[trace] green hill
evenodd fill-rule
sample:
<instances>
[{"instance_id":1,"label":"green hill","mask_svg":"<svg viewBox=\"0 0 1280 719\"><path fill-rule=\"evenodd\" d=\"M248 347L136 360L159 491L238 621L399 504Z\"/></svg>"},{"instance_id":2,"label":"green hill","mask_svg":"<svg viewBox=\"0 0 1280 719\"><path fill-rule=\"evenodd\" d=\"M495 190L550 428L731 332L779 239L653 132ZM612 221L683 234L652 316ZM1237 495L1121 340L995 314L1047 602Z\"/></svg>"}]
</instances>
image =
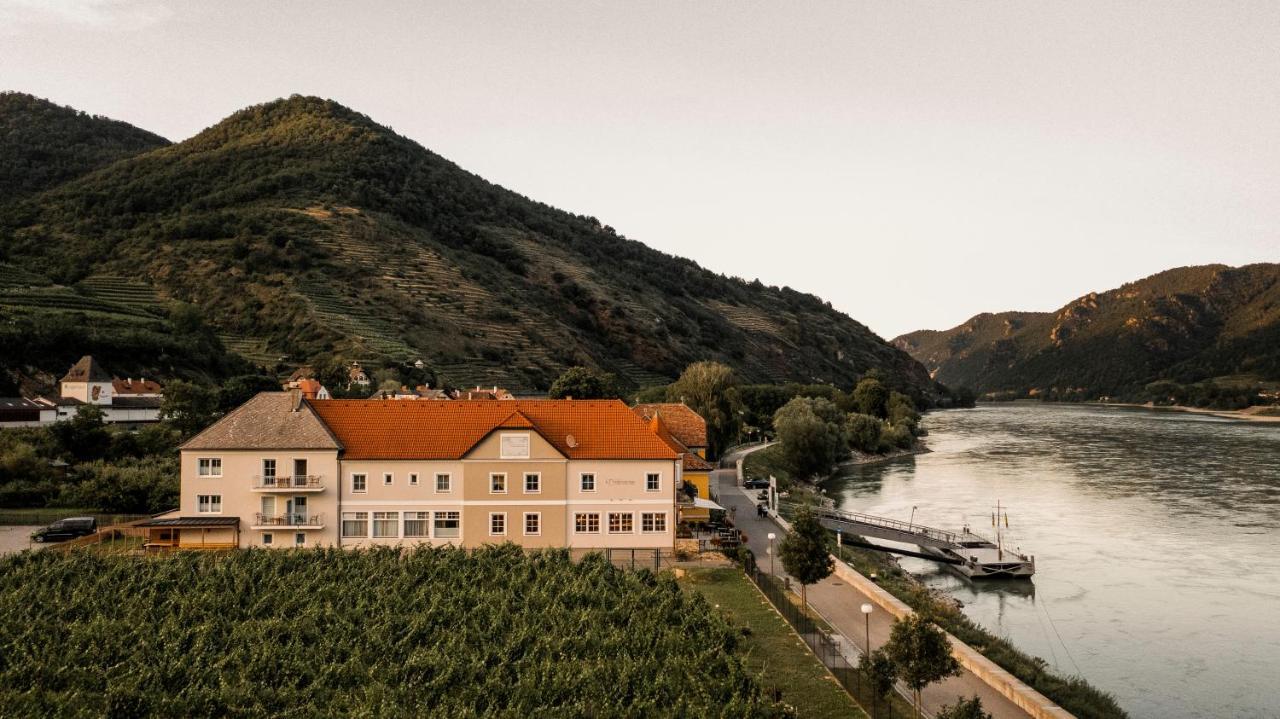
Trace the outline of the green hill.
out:
<instances>
[{"instance_id":1,"label":"green hill","mask_svg":"<svg viewBox=\"0 0 1280 719\"><path fill-rule=\"evenodd\" d=\"M1180 385L1201 385L1202 393L1247 393L1280 381L1280 264L1257 264L1238 268L1216 265L1172 269L1106 292L1087 294L1054 313L1016 312L977 315L958 327L943 331L923 330L897 337L893 342L921 361L939 381L952 386L969 386L983 393L1010 396L1040 395L1064 399L1093 399L1101 397L1166 401L1182 390L1152 383L1163 381Z\"/></svg>"},{"instance_id":2,"label":"green hill","mask_svg":"<svg viewBox=\"0 0 1280 719\"><path fill-rule=\"evenodd\" d=\"M246 109L183 142L128 157L37 194L0 205L0 261L111 304L140 308L129 297L150 296L193 304L227 344L262 361L287 356L290 364L328 354L374 364L423 359L448 382L498 384L525 390L546 388L564 367L580 364L607 368L635 386L667 381L693 360L720 359L735 367L746 381L819 381L848 385L870 368L880 368L922 397L934 392L924 367L818 297L727 277L624 237L593 218L569 214L491 184L350 109L326 100L298 96ZM131 292L111 291L121 281L133 284Z\"/></svg>"},{"instance_id":3,"label":"green hill","mask_svg":"<svg viewBox=\"0 0 1280 719\"><path fill-rule=\"evenodd\" d=\"M22 93L0 91L0 198L10 198L43 190L126 157L167 145L167 140L123 122L88 114Z\"/></svg>"}]
</instances>

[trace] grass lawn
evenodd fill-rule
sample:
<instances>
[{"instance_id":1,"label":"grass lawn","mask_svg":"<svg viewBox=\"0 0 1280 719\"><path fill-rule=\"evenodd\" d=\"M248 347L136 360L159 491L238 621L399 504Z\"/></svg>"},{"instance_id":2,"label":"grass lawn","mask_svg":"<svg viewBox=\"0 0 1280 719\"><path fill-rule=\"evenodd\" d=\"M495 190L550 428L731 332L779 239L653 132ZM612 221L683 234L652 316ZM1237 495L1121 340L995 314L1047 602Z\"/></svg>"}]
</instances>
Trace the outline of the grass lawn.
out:
<instances>
[{"instance_id":1,"label":"grass lawn","mask_svg":"<svg viewBox=\"0 0 1280 719\"><path fill-rule=\"evenodd\" d=\"M836 682L803 642L742 573L736 568L692 569L679 581L682 586L699 592L725 612L735 626L748 628L751 632L741 638L739 653L749 670L761 675L760 682L767 692L777 688L782 690L782 701L795 707L801 718L842 718L866 716L854 701Z\"/></svg>"},{"instance_id":2,"label":"grass lawn","mask_svg":"<svg viewBox=\"0 0 1280 719\"><path fill-rule=\"evenodd\" d=\"M793 482L789 472L784 463L780 444L775 444L769 447L748 454L744 460L743 473L745 479L766 479L771 475L777 478L780 487L784 489L789 488Z\"/></svg>"}]
</instances>

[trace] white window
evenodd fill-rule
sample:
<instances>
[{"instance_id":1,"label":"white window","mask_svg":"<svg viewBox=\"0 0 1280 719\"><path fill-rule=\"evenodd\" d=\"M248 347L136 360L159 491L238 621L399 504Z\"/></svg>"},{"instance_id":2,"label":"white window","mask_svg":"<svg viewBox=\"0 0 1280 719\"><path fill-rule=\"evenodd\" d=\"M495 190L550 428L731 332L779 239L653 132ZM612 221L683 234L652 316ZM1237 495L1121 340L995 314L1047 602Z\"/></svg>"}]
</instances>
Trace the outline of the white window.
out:
<instances>
[{"instance_id":1,"label":"white window","mask_svg":"<svg viewBox=\"0 0 1280 719\"><path fill-rule=\"evenodd\" d=\"M411 486L417 486L419 483L419 475L416 473L410 473L408 476L408 484Z\"/></svg>"},{"instance_id":2,"label":"white window","mask_svg":"<svg viewBox=\"0 0 1280 719\"><path fill-rule=\"evenodd\" d=\"M634 515L631 513L609 513L608 518L608 530L610 534L619 533L630 533L634 531L633 526Z\"/></svg>"},{"instance_id":3,"label":"white window","mask_svg":"<svg viewBox=\"0 0 1280 719\"><path fill-rule=\"evenodd\" d=\"M460 536L460 512L456 511L436 511L434 514L434 536L437 538L455 538Z\"/></svg>"},{"instance_id":4,"label":"white window","mask_svg":"<svg viewBox=\"0 0 1280 719\"><path fill-rule=\"evenodd\" d=\"M661 475L658 473L648 473L646 476L646 482L645 487L646 491L653 492L660 491L661 485Z\"/></svg>"},{"instance_id":5,"label":"white window","mask_svg":"<svg viewBox=\"0 0 1280 719\"><path fill-rule=\"evenodd\" d=\"M399 536L399 520L397 512L373 512L373 536L376 538L394 538Z\"/></svg>"},{"instance_id":6,"label":"white window","mask_svg":"<svg viewBox=\"0 0 1280 719\"><path fill-rule=\"evenodd\" d=\"M541 517L540 513L524 513L524 534L532 536L540 535L541 523Z\"/></svg>"},{"instance_id":7,"label":"white window","mask_svg":"<svg viewBox=\"0 0 1280 719\"><path fill-rule=\"evenodd\" d=\"M393 473L384 473L383 476L384 485L389 486L393 484Z\"/></svg>"},{"instance_id":8,"label":"white window","mask_svg":"<svg viewBox=\"0 0 1280 719\"><path fill-rule=\"evenodd\" d=\"M264 533L262 536L262 545L272 545L273 541L273 535L270 533Z\"/></svg>"},{"instance_id":9,"label":"white window","mask_svg":"<svg viewBox=\"0 0 1280 719\"><path fill-rule=\"evenodd\" d=\"M430 512L423 511L419 512L404 512L404 537L427 537L430 524Z\"/></svg>"},{"instance_id":10,"label":"white window","mask_svg":"<svg viewBox=\"0 0 1280 719\"><path fill-rule=\"evenodd\" d=\"M506 534L506 513L489 513L489 521L490 527L489 532L490 536L502 536Z\"/></svg>"},{"instance_id":11,"label":"white window","mask_svg":"<svg viewBox=\"0 0 1280 719\"><path fill-rule=\"evenodd\" d=\"M198 495L198 513L221 513L222 509L222 495Z\"/></svg>"},{"instance_id":12,"label":"white window","mask_svg":"<svg viewBox=\"0 0 1280 719\"><path fill-rule=\"evenodd\" d=\"M276 459L264 459L262 462L262 477L265 485L270 485L275 483L276 471Z\"/></svg>"},{"instance_id":13,"label":"white window","mask_svg":"<svg viewBox=\"0 0 1280 719\"><path fill-rule=\"evenodd\" d=\"M221 458L198 458L198 475L202 477L222 477L222 463Z\"/></svg>"},{"instance_id":14,"label":"white window","mask_svg":"<svg viewBox=\"0 0 1280 719\"><path fill-rule=\"evenodd\" d=\"M368 512L344 512L342 515L342 537L366 537L369 535Z\"/></svg>"},{"instance_id":15,"label":"white window","mask_svg":"<svg viewBox=\"0 0 1280 719\"><path fill-rule=\"evenodd\" d=\"M352 474L352 493L363 493L367 492L367 475L362 473L358 474Z\"/></svg>"},{"instance_id":16,"label":"white window","mask_svg":"<svg viewBox=\"0 0 1280 719\"><path fill-rule=\"evenodd\" d=\"M305 542L306 534L302 532L296 532L295 535L295 546L304 546Z\"/></svg>"},{"instance_id":17,"label":"white window","mask_svg":"<svg viewBox=\"0 0 1280 719\"><path fill-rule=\"evenodd\" d=\"M658 533L666 531L666 513L642 513L642 532L651 533Z\"/></svg>"},{"instance_id":18,"label":"white window","mask_svg":"<svg viewBox=\"0 0 1280 719\"><path fill-rule=\"evenodd\" d=\"M575 513L575 533L600 533L600 517L599 513Z\"/></svg>"},{"instance_id":19,"label":"white window","mask_svg":"<svg viewBox=\"0 0 1280 719\"><path fill-rule=\"evenodd\" d=\"M584 492L594 492L596 489L596 479L594 473L583 473L580 477L580 489Z\"/></svg>"},{"instance_id":20,"label":"white window","mask_svg":"<svg viewBox=\"0 0 1280 719\"><path fill-rule=\"evenodd\" d=\"M451 475L446 473L442 473L435 476L435 491L442 493L451 491Z\"/></svg>"},{"instance_id":21,"label":"white window","mask_svg":"<svg viewBox=\"0 0 1280 719\"><path fill-rule=\"evenodd\" d=\"M505 473L490 473L491 493L500 494L505 494L507 491L506 481L507 477Z\"/></svg>"},{"instance_id":22,"label":"white window","mask_svg":"<svg viewBox=\"0 0 1280 719\"><path fill-rule=\"evenodd\" d=\"M502 434L500 438L500 457L503 459L526 459L530 457L530 438L528 434Z\"/></svg>"},{"instance_id":23,"label":"white window","mask_svg":"<svg viewBox=\"0 0 1280 719\"><path fill-rule=\"evenodd\" d=\"M540 493L541 489L540 480L540 473L524 473L524 489L525 493Z\"/></svg>"}]
</instances>

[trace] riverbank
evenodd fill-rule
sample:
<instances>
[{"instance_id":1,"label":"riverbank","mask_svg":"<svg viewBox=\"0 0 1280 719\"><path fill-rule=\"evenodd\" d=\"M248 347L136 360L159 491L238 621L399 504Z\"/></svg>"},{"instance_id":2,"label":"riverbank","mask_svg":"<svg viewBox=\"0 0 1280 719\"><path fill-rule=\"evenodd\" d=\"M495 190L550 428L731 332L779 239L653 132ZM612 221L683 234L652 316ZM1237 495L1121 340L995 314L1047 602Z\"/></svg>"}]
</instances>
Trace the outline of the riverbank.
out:
<instances>
[{"instance_id":1,"label":"riverbank","mask_svg":"<svg viewBox=\"0 0 1280 719\"><path fill-rule=\"evenodd\" d=\"M1176 405L1156 405L1150 402L1144 404L1109 402L1089 402L1084 404L1112 407L1134 408L1161 411L1172 411L1196 414L1203 414L1227 419L1256 422L1273 423L1280 423L1280 407L1274 406L1252 406L1242 410L1223 410Z\"/></svg>"},{"instance_id":2,"label":"riverbank","mask_svg":"<svg viewBox=\"0 0 1280 719\"><path fill-rule=\"evenodd\" d=\"M766 479L770 476L774 476L785 491L798 485L816 487L840 474L840 469L844 467L876 464L930 452L923 439L918 439L913 447L908 449L896 449L884 454L875 454L853 451L851 457L838 463L836 471L829 475L812 481L796 482L792 477L781 456L781 444L775 443L761 449L751 451L744 457L743 474L745 479Z\"/></svg>"}]
</instances>

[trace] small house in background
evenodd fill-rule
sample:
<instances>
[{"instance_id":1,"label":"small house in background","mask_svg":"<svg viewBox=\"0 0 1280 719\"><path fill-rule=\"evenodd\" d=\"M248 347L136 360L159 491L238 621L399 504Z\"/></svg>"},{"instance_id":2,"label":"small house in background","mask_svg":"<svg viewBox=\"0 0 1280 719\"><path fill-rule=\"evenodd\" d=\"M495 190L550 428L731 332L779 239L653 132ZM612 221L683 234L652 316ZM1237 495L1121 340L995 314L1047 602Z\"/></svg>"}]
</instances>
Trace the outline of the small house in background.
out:
<instances>
[{"instance_id":1,"label":"small house in background","mask_svg":"<svg viewBox=\"0 0 1280 719\"><path fill-rule=\"evenodd\" d=\"M447 392L440 389L433 389L428 385L420 385L413 389L402 385L398 390L377 390L368 399L395 400L416 400L420 399L435 400L448 400L454 398Z\"/></svg>"},{"instance_id":2,"label":"small house in background","mask_svg":"<svg viewBox=\"0 0 1280 719\"><path fill-rule=\"evenodd\" d=\"M0 427L14 427L35 426L55 421L57 414L57 407L52 401L42 398L7 397L0 399Z\"/></svg>"},{"instance_id":3,"label":"small house in background","mask_svg":"<svg viewBox=\"0 0 1280 719\"><path fill-rule=\"evenodd\" d=\"M371 382L366 372L361 367L359 361L353 361L349 369L349 386L356 386L365 387L369 386Z\"/></svg>"},{"instance_id":4,"label":"small house in background","mask_svg":"<svg viewBox=\"0 0 1280 719\"><path fill-rule=\"evenodd\" d=\"M296 389L300 391L302 398L307 399L331 399L330 393L318 380L312 379L304 379L296 382Z\"/></svg>"},{"instance_id":5,"label":"small house in background","mask_svg":"<svg viewBox=\"0 0 1280 719\"><path fill-rule=\"evenodd\" d=\"M512 400L516 399L514 395L506 389L500 388L495 385L491 388L482 388L477 386L472 390L462 390L457 398L464 400Z\"/></svg>"},{"instance_id":6,"label":"small house in background","mask_svg":"<svg viewBox=\"0 0 1280 719\"><path fill-rule=\"evenodd\" d=\"M96 405L103 411L104 421L111 423L143 423L159 421L163 394L163 387L154 380L112 377L91 355L86 355L73 365L59 382L59 396L48 401L56 408L55 420L67 419L75 415L81 405Z\"/></svg>"}]
</instances>

